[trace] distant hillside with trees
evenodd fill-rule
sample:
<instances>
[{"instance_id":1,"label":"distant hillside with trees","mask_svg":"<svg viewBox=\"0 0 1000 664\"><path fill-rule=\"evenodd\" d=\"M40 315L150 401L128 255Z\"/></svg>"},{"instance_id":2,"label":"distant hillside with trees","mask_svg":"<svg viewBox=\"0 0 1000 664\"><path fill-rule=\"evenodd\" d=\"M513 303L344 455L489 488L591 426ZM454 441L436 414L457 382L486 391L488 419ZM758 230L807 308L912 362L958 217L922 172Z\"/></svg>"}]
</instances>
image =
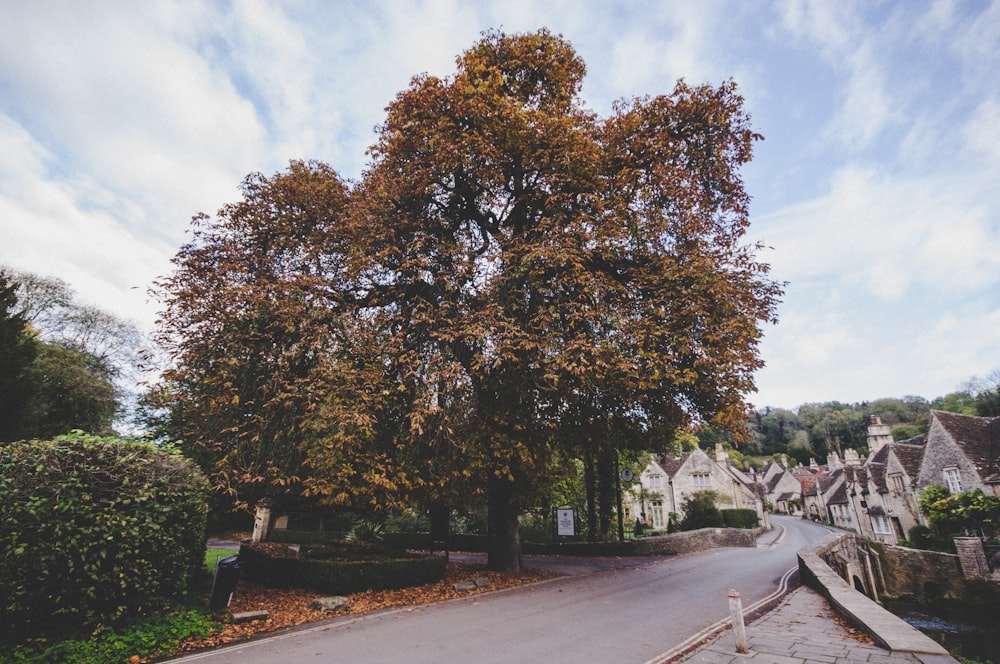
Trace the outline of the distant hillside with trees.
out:
<instances>
[{"instance_id":1,"label":"distant hillside with trees","mask_svg":"<svg viewBox=\"0 0 1000 664\"><path fill-rule=\"evenodd\" d=\"M795 409L766 408L752 414L748 422L750 442L737 448L745 456L770 456L785 454L806 465L811 458L823 464L828 453L835 451L842 455L843 449L854 448L863 451L867 449L867 428L869 415L878 415L883 423L890 426L895 440L905 440L926 432L931 409L971 415L986 416L1000 416L1000 368L983 378L973 377L956 391L929 401L921 396L907 396L848 404L837 401L801 404ZM716 432L707 431L699 433L699 443L704 447L712 447L717 442L724 442Z\"/></svg>"}]
</instances>

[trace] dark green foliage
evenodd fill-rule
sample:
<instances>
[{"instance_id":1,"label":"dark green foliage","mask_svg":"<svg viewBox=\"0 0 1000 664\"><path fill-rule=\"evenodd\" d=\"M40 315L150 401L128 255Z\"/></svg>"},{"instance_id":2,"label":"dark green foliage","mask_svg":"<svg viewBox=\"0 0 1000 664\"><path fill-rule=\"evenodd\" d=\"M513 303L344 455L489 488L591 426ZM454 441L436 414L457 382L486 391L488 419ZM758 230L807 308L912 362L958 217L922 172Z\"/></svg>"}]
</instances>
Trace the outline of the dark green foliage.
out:
<instances>
[{"instance_id":1,"label":"dark green foliage","mask_svg":"<svg viewBox=\"0 0 1000 664\"><path fill-rule=\"evenodd\" d=\"M12 283L4 272L0 269L0 441L12 440L20 435L25 408L30 392L26 375L38 352L38 344L30 330L26 319L19 312L16 284Z\"/></svg>"},{"instance_id":2,"label":"dark green foliage","mask_svg":"<svg viewBox=\"0 0 1000 664\"><path fill-rule=\"evenodd\" d=\"M379 522L367 519L362 519L357 521L347 535L346 539L358 542L380 542L384 539L385 530L384 526Z\"/></svg>"},{"instance_id":3,"label":"dark green foliage","mask_svg":"<svg viewBox=\"0 0 1000 664\"><path fill-rule=\"evenodd\" d=\"M39 639L29 644L4 652L0 651L0 664L107 664L128 662L133 655L145 659L173 654L181 642L189 638L204 638L217 631L222 626L211 617L198 609L187 609L157 615L137 622L119 630L99 628L87 637L78 639L56 640Z\"/></svg>"},{"instance_id":4,"label":"dark green foliage","mask_svg":"<svg viewBox=\"0 0 1000 664\"><path fill-rule=\"evenodd\" d=\"M118 408L118 393L110 376L102 369L94 356L87 352L48 343L40 343L37 358L26 374L34 390L27 406L24 425L24 435L36 438L49 438L76 430L102 435L111 433L113 420Z\"/></svg>"},{"instance_id":5,"label":"dark green foliage","mask_svg":"<svg viewBox=\"0 0 1000 664\"><path fill-rule=\"evenodd\" d=\"M726 509L720 511L725 527L733 528L754 529L758 528L758 517L756 511L752 509Z\"/></svg>"},{"instance_id":6,"label":"dark green foliage","mask_svg":"<svg viewBox=\"0 0 1000 664\"><path fill-rule=\"evenodd\" d=\"M936 550L941 548L938 540L931 529L921 524L913 525L908 531L907 540L912 548L928 550Z\"/></svg>"},{"instance_id":7,"label":"dark green foliage","mask_svg":"<svg viewBox=\"0 0 1000 664\"><path fill-rule=\"evenodd\" d=\"M260 545L245 545L241 547L240 558L245 578L265 585L281 587L301 587L334 594L347 594L369 590L395 589L435 582L443 578L447 559L442 556L417 556L386 552L377 547L359 547L344 543L326 547L312 546L298 556L286 549L287 553L267 543Z\"/></svg>"},{"instance_id":8,"label":"dark green foliage","mask_svg":"<svg viewBox=\"0 0 1000 664\"><path fill-rule=\"evenodd\" d=\"M0 616L4 640L15 640L56 630L60 636L101 624L112 624L162 608L188 588L189 583L198 578L204 557L207 481L192 463L174 453L145 444L77 435L48 440L0 445L0 577L5 581Z\"/></svg>"},{"instance_id":9,"label":"dark green foliage","mask_svg":"<svg viewBox=\"0 0 1000 664\"><path fill-rule=\"evenodd\" d=\"M683 504L684 517L681 523L681 530L685 531L711 527L726 527L722 514L716 505L716 491L699 491L685 498Z\"/></svg>"},{"instance_id":10,"label":"dark green foliage","mask_svg":"<svg viewBox=\"0 0 1000 664\"><path fill-rule=\"evenodd\" d=\"M943 486L929 486L921 492L919 502L921 512L926 515L931 526L938 535L943 536L960 535L982 529L989 533L1000 527L1000 498L984 494L981 489L952 494Z\"/></svg>"}]
</instances>

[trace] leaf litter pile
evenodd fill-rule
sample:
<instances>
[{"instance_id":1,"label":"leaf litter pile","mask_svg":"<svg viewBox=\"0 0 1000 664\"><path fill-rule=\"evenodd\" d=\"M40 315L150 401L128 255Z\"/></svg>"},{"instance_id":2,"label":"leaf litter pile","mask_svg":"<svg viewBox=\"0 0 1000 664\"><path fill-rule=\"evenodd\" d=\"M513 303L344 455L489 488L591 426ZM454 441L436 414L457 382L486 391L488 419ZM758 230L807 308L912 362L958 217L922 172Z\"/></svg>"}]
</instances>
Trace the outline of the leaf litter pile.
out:
<instances>
[{"instance_id":1,"label":"leaf litter pile","mask_svg":"<svg viewBox=\"0 0 1000 664\"><path fill-rule=\"evenodd\" d=\"M516 573L488 571L483 564L449 562L443 579L435 583L395 590L369 591L348 595L349 609L336 612L313 611L308 607L312 601L329 594L297 588L274 588L244 581L238 583L226 616L227 621L221 631L204 639L187 641L180 646L179 653L225 644L281 629L350 614L360 614L383 609L425 604L532 583L557 576L551 572L539 570L526 570ZM268 612L268 619L237 623L230 622L229 618L234 614L263 610ZM489 584L484 587L466 591L456 591L452 585L474 579L489 579Z\"/></svg>"}]
</instances>

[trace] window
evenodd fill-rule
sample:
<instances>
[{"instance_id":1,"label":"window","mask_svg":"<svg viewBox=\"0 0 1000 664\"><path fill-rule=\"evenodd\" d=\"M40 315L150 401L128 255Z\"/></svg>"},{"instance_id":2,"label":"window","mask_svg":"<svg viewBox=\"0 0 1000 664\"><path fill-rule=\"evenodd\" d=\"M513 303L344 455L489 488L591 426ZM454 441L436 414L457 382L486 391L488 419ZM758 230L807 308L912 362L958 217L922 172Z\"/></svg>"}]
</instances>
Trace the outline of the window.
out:
<instances>
[{"instance_id":1,"label":"window","mask_svg":"<svg viewBox=\"0 0 1000 664\"><path fill-rule=\"evenodd\" d=\"M650 474L649 477L649 487L652 489L656 489L661 488L662 484L661 485L662 477L660 474Z\"/></svg>"},{"instance_id":2,"label":"window","mask_svg":"<svg viewBox=\"0 0 1000 664\"><path fill-rule=\"evenodd\" d=\"M888 476L890 488L893 495L898 495L903 493L905 489L905 483L901 474L899 473L895 473Z\"/></svg>"},{"instance_id":3,"label":"window","mask_svg":"<svg viewBox=\"0 0 1000 664\"><path fill-rule=\"evenodd\" d=\"M884 515L871 515L871 520L874 534L887 535L893 534L892 533L889 522Z\"/></svg>"},{"instance_id":4,"label":"window","mask_svg":"<svg viewBox=\"0 0 1000 664\"><path fill-rule=\"evenodd\" d=\"M963 491L960 472L957 468L948 468L943 471L947 483L949 491L953 494L959 493Z\"/></svg>"},{"instance_id":5,"label":"window","mask_svg":"<svg viewBox=\"0 0 1000 664\"><path fill-rule=\"evenodd\" d=\"M651 502L652 520L652 526L656 529L661 529L665 527L663 515L663 505L662 501L656 500Z\"/></svg>"},{"instance_id":6,"label":"window","mask_svg":"<svg viewBox=\"0 0 1000 664\"><path fill-rule=\"evenodd\" d=\"M693 485L696 487L711 487L710 476L708 473L693 473L692 476Z\"/></svg>"}]
</instances>

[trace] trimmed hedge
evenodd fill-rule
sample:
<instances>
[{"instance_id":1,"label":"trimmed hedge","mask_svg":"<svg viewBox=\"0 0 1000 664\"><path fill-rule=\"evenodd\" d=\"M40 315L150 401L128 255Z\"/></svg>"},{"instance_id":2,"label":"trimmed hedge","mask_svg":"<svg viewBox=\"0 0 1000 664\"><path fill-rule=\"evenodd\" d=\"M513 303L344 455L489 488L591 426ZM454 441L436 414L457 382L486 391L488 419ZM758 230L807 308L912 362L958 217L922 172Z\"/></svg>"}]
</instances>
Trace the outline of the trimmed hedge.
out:
<instances>
[{"instance_id":1,"label":"trimmed hedge","mask_svg":"<svg viewBox=\"0 0 1000 664\"><path fill-rule=\"evenodd\" d=\"M369 590L395 589L435 582L443 578L447 561L444 556L380 555L373 551L357 550L349 554L334 551L324 552L317 544L298 555L286 548L265 543L260 545L246 544L241 546L239 557L244 577L248 580L272 587L300 587L333 594L348 594Z\"/></svg>"},{"instance_id":2,"label":"trimmed hedge","mask_svg":"<svg viewBox=\"0 0 1000 664\"><path fill-rule=\"evenodd\" d=\"M101 624L112 624L165 607L199 577L204 555L208 482L195 464L176 453L150 445L76 434L51 440L0 444L0 578L3 582L0 612L1 637L7 641L48 634L65 635Z\"/></svg>"},{"instance_id":3,"label":"trimmed hedge","mask_svg":"<svg viewBox=\"0 0 1000 664\"><path fill-rule=\"evenodd\" d=\"M731 528L756 529L759 525L757 512L753 509L741 508L743 509L726 509L720 510L726 527Z\"/></svg>"}]
</instances>

